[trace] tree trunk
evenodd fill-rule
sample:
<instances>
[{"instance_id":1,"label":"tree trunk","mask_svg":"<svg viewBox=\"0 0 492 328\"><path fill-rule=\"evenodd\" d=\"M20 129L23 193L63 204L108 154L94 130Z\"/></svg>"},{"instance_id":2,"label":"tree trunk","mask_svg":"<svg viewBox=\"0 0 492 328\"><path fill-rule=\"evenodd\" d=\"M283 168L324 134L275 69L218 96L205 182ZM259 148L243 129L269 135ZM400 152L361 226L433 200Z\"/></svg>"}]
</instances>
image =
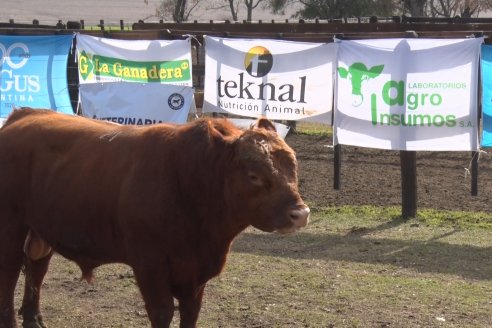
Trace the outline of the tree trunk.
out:
<instances>
[{"instance_id":1,"label":"tree trunk","mask_svg":"<svg viewBox=\"0 0 492 328\"><path fill-rule=\"evenodd\" d=\"M405 0L404 3L405 7L409 12L412 17L421 17L426 16L425 9L425 5L426 7L427 0Z\"/></svg>"}]
</instances>

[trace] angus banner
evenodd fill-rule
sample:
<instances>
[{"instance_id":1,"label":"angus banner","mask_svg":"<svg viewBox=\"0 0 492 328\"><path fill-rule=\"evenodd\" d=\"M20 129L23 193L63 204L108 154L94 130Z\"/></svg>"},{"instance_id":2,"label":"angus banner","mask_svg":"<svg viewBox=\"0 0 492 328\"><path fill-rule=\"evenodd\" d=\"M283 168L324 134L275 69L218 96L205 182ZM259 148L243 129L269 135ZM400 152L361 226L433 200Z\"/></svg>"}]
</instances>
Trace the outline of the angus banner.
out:
<instances>
[{"instance_id":1,"label":"angus banner","mask_svg":"<svg viewBox=\"0 0 492 328\"><path fill-rule=\"evenodd\" d=\"M340 41L337 81L336 108L334 119L334 143L375 148L399 150L469 151L478 149L477 96L479 55L482 38L474 39L391 39L348 41Z\"/></svg>"},{"instance_id":2,"label":"angus banner","mask_svg":"<svg viewBox=\"0 0 492 328\"><path fill-rule=\"evenodd\" d=\"M308 120L331 124L333 92L334 66L336 62L336 44L314 43L256 39L228 39L205 36L205 83L203 111L229 113L249 117L265 117L277 120Z\"/></svg>"},{"instance_id":3,"label":"angus banner","mask_svg":"<svg viewBox=\"0 0 492 328\"><path fill-rule=\"evenodd\" d=\"M486 147L492 147L492 46L488 45L482 45L481 65L482 79L482 126L483 128L482 133L482 137L481 146Z\"/></svg>"},{"instance_id":4,"label":"angus banner","mask_svg":"<svg viewBox=\"0 0 492 328\"><path fill-rule=\"evenodd\" d=\"M67 81L67 62L74 35L38 36L14 36L0 35L0 117L5 118L16 107L26 106L36 108L48 108L68 114L74 114L70 100Z\"/></svg>"},{"instance_id":5,"label":"angus banner","mask_svg":"<svg viewBox=\"0 0 492 328\"><path fill-rule=\"evenodd\" d=\"M123 124L152 124L158 122L166 122L183 123L182 117L187 117L192 102L189 97L193 97L192 76L191 39L179 40L123 40L94 37L87 35L77 34L77 54L79 70L80 95L82 114L89 117L116 120ZM123 117L132 119L120 119Z\"/></svg>"}]
</instances>

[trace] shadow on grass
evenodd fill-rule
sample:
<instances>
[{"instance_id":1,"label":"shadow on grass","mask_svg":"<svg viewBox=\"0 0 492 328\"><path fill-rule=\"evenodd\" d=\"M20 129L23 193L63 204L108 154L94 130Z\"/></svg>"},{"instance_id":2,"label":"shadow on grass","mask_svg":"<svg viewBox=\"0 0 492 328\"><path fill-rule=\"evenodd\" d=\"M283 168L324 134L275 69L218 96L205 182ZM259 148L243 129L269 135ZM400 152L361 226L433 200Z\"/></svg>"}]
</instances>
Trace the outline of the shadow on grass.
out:
<instances>
[{"instance_id":1,"label":"shadow on grass","mask_svg":"<svg viewBox=\"0 0 492 328\"><path fill-rule=\"evenodd\" d=\"M456 245L440 241L438 240L456 232L452 230L441 235L427 240L404 240L381 238L375 238L368 235L371 228L351 230L347 235L329 233L314 233L300 232L288 236L261 234L246 232L242 233L234 243L232 248L234 252L271 256L277 256L295 259L314 259L330 261L342 261L375 264L383 264L394 265L415 270L424 273L435 273L456 275L469 279L488 280L492 279L492 247L483 248L469 245ZM386 225L393 226L399 223L393 222Z\"/></svg>"}]
</instances>

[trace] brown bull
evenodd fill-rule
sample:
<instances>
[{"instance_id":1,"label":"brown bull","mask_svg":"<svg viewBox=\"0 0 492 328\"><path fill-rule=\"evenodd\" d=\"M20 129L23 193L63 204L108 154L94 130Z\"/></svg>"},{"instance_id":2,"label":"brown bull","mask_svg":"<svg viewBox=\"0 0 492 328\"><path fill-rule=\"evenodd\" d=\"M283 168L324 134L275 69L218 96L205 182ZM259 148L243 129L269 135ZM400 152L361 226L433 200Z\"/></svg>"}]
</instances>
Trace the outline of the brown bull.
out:
<instances>
[{"instance_id":1,"label":"brown bull","mask_svg":"<svg viewBox=\"0 0 492 328\"><path fill-rule=\"evenodd\" d=\"M123 126L43 110L21 109L14 112L0 131L0 328L15 328L14 291L21 267L25 266L26 284L21 310L24 327L37 328L44 327L39 305L41 284L54 251L78 264L85 279L91 280L93 268L108 263L125 263L133 269L152 327L169 327L174 311L173 297L179 301L180 327L195 327L201 305L205 283L222 271L232 240L249 225L265 231L292 232L307 224L310 212L298 193L297 164L294 152L277 134L271 121L259 119L256 126L246 131L240 130L225 120L204 119L180 126L162 124L146 127Z\"/></svg>"}]
</instances>

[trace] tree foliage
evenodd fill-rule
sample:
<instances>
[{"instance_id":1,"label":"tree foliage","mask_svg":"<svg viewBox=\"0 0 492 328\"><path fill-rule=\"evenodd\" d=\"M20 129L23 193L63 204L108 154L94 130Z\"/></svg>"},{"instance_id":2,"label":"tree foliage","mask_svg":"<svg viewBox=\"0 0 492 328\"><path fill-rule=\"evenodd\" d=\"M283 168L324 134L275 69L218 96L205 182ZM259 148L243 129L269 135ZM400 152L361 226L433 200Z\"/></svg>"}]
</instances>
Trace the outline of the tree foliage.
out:
<instances>
[{"instance_id":1,"label":"tree foliage","mask_svg":"<svg viewBox=\"0 0 492 328\"><path fill-rule=\"evenodd\" d=\"M416 17L453 17L457 16L466 17L476 17L480 13L487 10L492 10L492 0L213 0L162 0L156 10L156 16L164 20L187 21L192 11L202 3L214 4L209 8L214 9L228 8L233 21L237 21L240 9L246 10L247 21L252 21L254 11L260 9L268 9L277 14L282 14L287 7L294 6L299 9L295 17L309 19L317 18L324 19L332 19L348 17L390 16L404 14Z\"/></svg>"},{"instance_id":2,"label":"tree foliage","mask_svg":"<svg viewBox=\"0 0 492 328\"><path fill-rule=\"evenodd\" d=\"M492 0L402 0L404 13L413 16L449 17L453 17L457 16L464 17L477 17L481 12L492 9Z\"/></svg>"},{"instance_id":3,"label":"tree foliage","mask_svg":"<svg viewBox=\"0 0 492 328\"><path fill-rule=\"evenodd\" d=\"M297 17L310 19L314 18L327 19L333 19L347 17L374 16L388 16L393 15L397 8L395 2L392 0L298 0L304 7L297 12ZM275 4L280 5L283 0L276 0Z\"/></svg>"},{"instance_id":4,"label":"tree foliage","mask_svg":"<svg viewBox=\"0 0 492 328\"><path fill-rule=\"evenodd\" d=\"M228 4L231 14L233 20L236 21L238 20L238 16L239 8L243 5L246 9L247 16L246 21L253 21L253 11L259 8L265 9L268 8L272 8L272 3L278 0L224 0ZM283 6L287 5L284 1Z\"/></svg>"},{"instance_id":5,"label":"tree foliage","mask_svg":"<svg viewBox=\"0 0 492 328\"><path fill-rule=\"evenodd\" d=\"M172 20L178 22L187 21L191 13L203 0L162 0L159 5L156 9L156 16L162 19L167 20Z\"/></svg>"}]
</instances>

